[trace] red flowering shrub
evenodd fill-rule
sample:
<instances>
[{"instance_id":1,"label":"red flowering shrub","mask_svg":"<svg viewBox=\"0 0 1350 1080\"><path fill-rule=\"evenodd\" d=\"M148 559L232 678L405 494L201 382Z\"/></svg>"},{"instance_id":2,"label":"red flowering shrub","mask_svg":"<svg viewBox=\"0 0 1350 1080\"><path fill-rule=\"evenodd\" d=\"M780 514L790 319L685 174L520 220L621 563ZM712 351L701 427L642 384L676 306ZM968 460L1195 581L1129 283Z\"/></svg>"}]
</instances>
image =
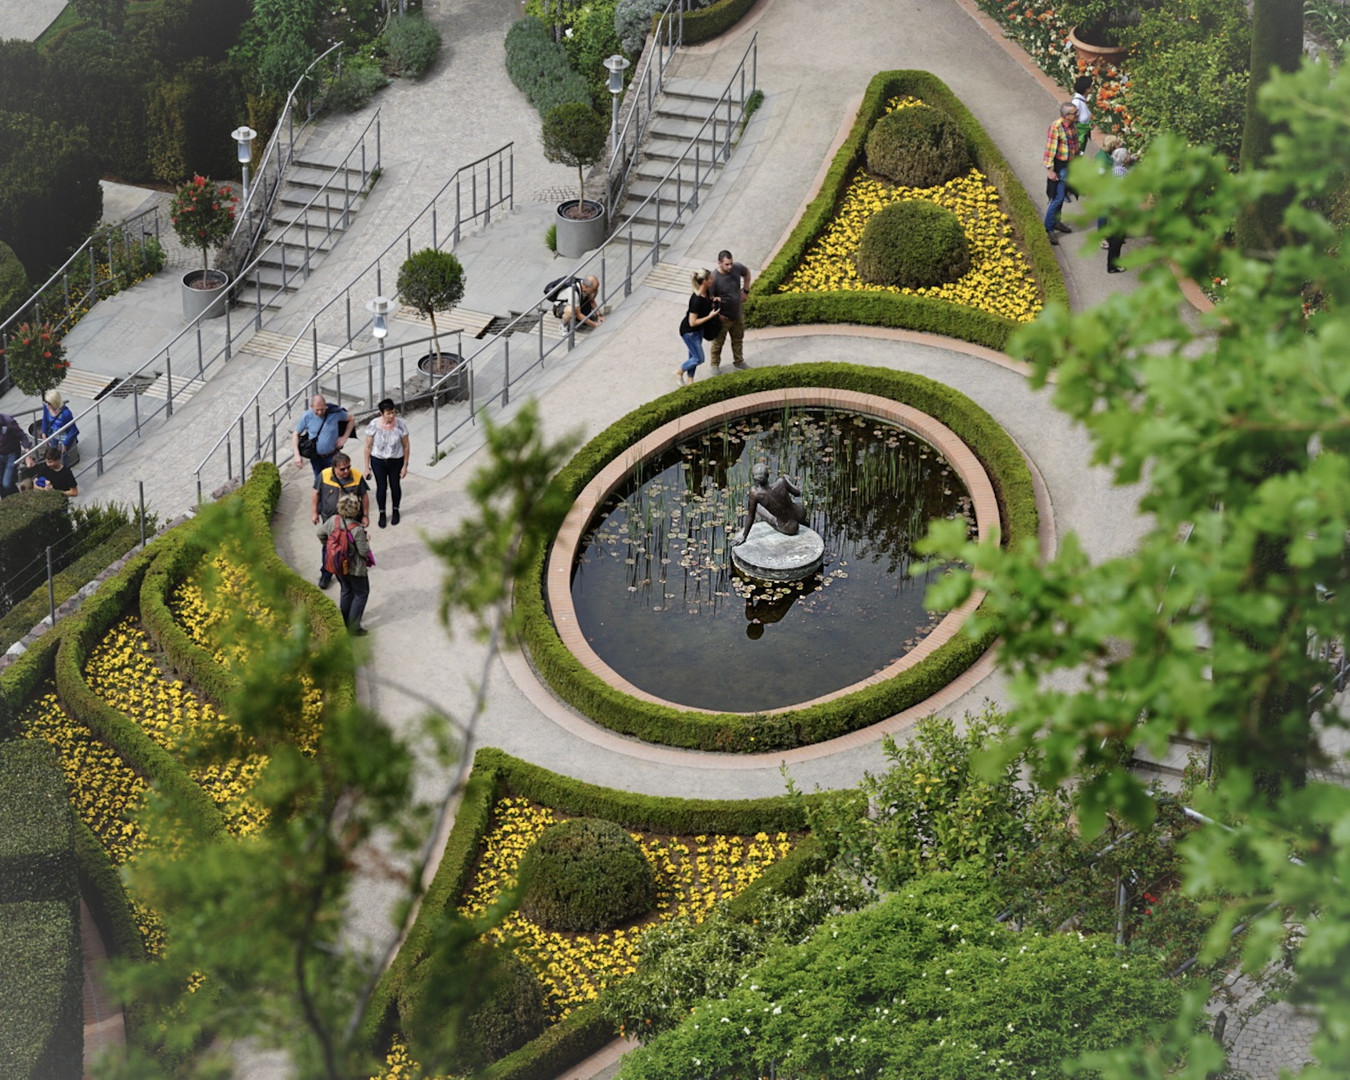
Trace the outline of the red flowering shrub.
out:
<instances>
[{"instance_id":1,"label":"red flowering shrub","mask_svg":"<svg viewBox=\"0 0 1350 1080\"><path fill-rule=\"evenodd\" d=\"M171 222L178 237L186 246L200 248L203 254L203 270L208 269L208 252L210 248L219 246L228 239L233 228L237 199L228 185L217 185L199 174L178 189L171 204L170 211Z\"/></svg>"},{"instance_id":2,"label":"red flowering shrub","mask_svg":"<svg viewBox=\"0 0 1350 1080\"><path fill-rule=\"evenodd\" d=\"M13 329L3 353L11 379L25 394L40 396L59 385L64 379L69 365L65 358L65 350L50 325L23 323Z\"/></svg>"}]
</instances>

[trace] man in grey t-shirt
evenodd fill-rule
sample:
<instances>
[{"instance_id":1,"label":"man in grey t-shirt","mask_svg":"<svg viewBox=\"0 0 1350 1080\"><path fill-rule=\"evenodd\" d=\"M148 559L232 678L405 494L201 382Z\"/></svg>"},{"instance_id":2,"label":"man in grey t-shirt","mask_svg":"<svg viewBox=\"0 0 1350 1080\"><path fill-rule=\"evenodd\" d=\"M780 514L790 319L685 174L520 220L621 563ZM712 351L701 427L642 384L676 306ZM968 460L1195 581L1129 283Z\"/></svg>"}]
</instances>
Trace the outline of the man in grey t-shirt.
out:
<instances>
[{"instance_id":1,"label":"man in grey t-shirt","mask_svg":"<svg viewBox=\"0 0 1350 1080\"><path fill-rule=\"evenodd\" d=\"M734 367L747 367L743 357L743 339L745 327L742 305L751 284L751 275L747 267L733 259L731 252L725 249L719 252L717 266L712 275L712 294L720 299L721 328L711 345L710 365L713 369L719 368L723 346L729 335L731 341Z\"/></svg>"}]
</instances>

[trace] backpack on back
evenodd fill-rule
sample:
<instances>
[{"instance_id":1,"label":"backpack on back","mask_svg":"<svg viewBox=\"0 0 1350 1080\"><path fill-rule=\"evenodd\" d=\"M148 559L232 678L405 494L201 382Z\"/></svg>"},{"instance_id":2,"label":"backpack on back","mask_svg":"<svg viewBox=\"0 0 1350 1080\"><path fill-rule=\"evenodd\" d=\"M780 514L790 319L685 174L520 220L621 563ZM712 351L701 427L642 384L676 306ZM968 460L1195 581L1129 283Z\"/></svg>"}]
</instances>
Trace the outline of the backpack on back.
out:
<instances>
[{"instance_id":1,"label":"backpack on back","mask_svg":"<svg viewBox=\"0 0 1350 1080\"><path fill-rule=\"evenodd\" d=\"M323 568L326 573L342 576L347 574L354 537L346 526L336 523L329 533L324 547Z\"/></svg>"},{"instance_id":2,"label":"backpack on back","mask_svg":"<svg viewBox=\"0 0 1350 1080\"><path fill-rule=\"evenodd\" d=\"M579 285L580 279L574 276L564 276L548 283L544 288L545 300L551 303L554 316L561 319L571 297L564 297L564 293L570 293Z\"/></svg>"}]
</instances>

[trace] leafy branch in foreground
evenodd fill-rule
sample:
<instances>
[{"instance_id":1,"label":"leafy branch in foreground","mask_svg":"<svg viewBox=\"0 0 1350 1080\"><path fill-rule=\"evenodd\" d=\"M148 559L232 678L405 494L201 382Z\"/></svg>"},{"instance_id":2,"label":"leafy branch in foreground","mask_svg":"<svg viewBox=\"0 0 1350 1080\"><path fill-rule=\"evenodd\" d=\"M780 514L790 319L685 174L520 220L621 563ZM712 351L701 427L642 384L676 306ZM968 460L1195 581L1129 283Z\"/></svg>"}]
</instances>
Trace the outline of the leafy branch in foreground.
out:
<instances>
[{"instance_id":1,"label":"leafy branch in foreground","mask_svg":"<svg viewBox=\"0 0 1350 1080\"><path fill-rule=\"evenodd\" d=\"M1055 307L1017 337L1014 348L1035 363L1039 385L1056 371L1055 403L1090 432L1096 463L1109 466L1120 483L1140 483L1148 530L1133 553L1093 563L1071 535L1045 564L1029 549L1006 553L969 545L950 528L935 530L933 550L961 554L990 589L1003 640L998 663L1011 678L1014 728L997 761L1025 753L1038 780L1051 785L1078 776L1077 806L1086 834L1100 830L1110 809L1145 823L1155 811L1139 780L1112 763L1137 744L1161 752L1171 732L1212 741L1219 776L1199 807L1233 829L1198 828L1185 843L1185 889L1232 897L1209 938L1208 955L1218 956L1238 920L1255 917L1244 943L1245 962L1254 968L1283 956L1286 920L1304 923L1292 994L1311 1005L1321 1021L1307 1080L1345 1076L1350 1069L1345 1003L1350 1000L1350 895L1345 888L1350 789L1317 771L1332 766L1319 735L1347 722L1329 695L1314 697L1331 679L1326 643L1343 643L1350 628L1350 582L1345 549L1350 520L1350 372L1343 357L1350 332L1350 253L1327 212L1346 178L1341 148L1350 136L1350 68L1308 64L1293 75L1274 75L1260 96L1271 120L1285 127L1264 164L1230 175L1209 151L1163 137L1123 182L1075 171L1073 181L1088 197L1085 217L1104 216L1121 232L1155 241L1126 260L1142 267L1139 288L1076 316ZM1238 214L1270 195L1285 204L1277 250L1255 257L1229 247L1226 235ZM1186 316L1168 261L1193 278L1216 272L1229 281L1228 301L1209 316ZM1166 1056L1141 1052L1093 1059L1105 1076L1163 1076ZM1197 1080L1216 1065L1208 1038L1185 1036L1191 1050L1181 1076ZM938 585L930 604L948 607L971 588L970 578ZM1049 676L1074 672L1073 690ZM1321 294L1321 309L1304 304L1309 293Z\"/></svg>"},{"instance_id":2,"label":"leafy branch in foreground","mask_svg":"<svg viewBox=\"0 0 1350 1080\"><path fill-rule=\"evenodd\" d=\"M354 660L345 633L321 639L283 577L264 570L275 557L267 531L252 527L239 499L205 509L204 543L251 571L248 611L207 576L206 593L236 611L219 632L242 685L226 706L242 734L195 748L198 762L228 761L243 743L265 752L268 764L246 796L262 808L261 823L245 836L196 830L164 799L155 799L140 824L157 842L130 865L130 885L164 920L167 944L157 960L116 970L119 993L151 1017L143 1029L158 1032L154 1060L139 1052L104 1066L106 1076L227 1075L229 1040L244 1038L286 1051L296 1077L353 1080L379 1070L364 1034L374 986L415 916L438 827L452 816L466 779L475 725L485 706L487 670L501 640L511 576L523 547L552 534L561 515L545 493L551 475L568 451L566 444L545 445L533 406L503 426L488 424L487 462L469 489L479 511L449 540L433 545L448 566L444 619L461 604L478 620L490 643L471 714L457 724L437 713L428 722L437 751L452 750L459 763L436 807L414 803L411 780L420 751L338 689ZM458 1022L491 982L482 951L465 947L507 913L504 904L477 921L447 917L425 963L427 983L436 987L433 1029L414 1033L429 1063L454 1040ZM353 893L373 865L404 894L383 940L361 945L351 924ZM315 690L322 696L322 735L316 750L305 749L294 734L311 724L304 711Z\"/></svg>"}]
</instances>

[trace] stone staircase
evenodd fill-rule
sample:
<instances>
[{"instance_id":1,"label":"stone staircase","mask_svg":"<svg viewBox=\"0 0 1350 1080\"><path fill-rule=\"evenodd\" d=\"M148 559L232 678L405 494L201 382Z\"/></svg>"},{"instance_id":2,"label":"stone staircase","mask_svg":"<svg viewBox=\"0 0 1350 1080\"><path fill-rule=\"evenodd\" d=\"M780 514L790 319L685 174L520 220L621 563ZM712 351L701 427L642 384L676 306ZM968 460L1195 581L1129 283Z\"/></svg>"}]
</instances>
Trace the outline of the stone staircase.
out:
<instances>
[{"instance_id":1,"label":"stone staircase","mask_svg":"<svg viewBox=\"0 0 1350 1080\"><path fill-rule=\"evenodd\" d=\"M256 266L235 288L236 301L246 309L278 310L301 285L318 262L332 249L345 233L365 198L360 168L343 167L340 152L330 152L331 161L321 152L300 152L286 171L282 187L272 207L269 224L257 249L261 256Z\"/></svg>"},{"instance_id":2,"label":"stone staircase","mask_svg":"<svg viewBox=\"0 0 1350 1080\"><path fill-rule=\"evenodd\" d=\"M656 104L615 223L624 226L631 220L635 260L650 250L658 229L666 231L682 205L693 210L715 182L724 164L723 151L726 145L725 102L714 134L712 125L703 126L716 107L724 88L721 84L670 78ZM695 153L687 153L691 140L703 130Z\"/></svg>"}]
</instances>

